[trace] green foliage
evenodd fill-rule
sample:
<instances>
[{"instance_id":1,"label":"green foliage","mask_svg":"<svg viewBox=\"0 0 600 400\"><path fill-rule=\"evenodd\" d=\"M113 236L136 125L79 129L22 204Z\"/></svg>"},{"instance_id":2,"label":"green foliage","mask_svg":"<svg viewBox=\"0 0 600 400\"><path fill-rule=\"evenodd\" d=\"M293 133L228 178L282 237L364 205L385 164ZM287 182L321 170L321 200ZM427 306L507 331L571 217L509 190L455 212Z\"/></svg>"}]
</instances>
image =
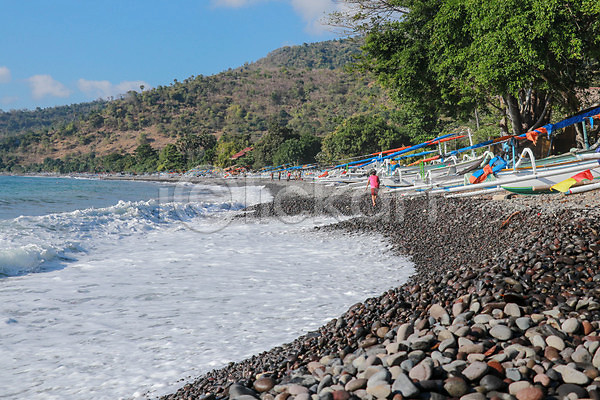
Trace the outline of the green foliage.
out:
<instances>
[{"instance_id":1,"label":"green foliage","mask_svg":"<svg viewBox=\"0 0 600 400\"><path fill-rule=\"evenodd\" d=\"M272 158L272 165L278 165L289 164L300 165L314 162L317 155L321 149L321 139L311 134L305 134L298 138L290 138L283 142L275 152Z\"/></svg>"},{"instance_id":2,"label":"green foliage","mask_svg":"<svg viewBox=\"0 0 600 400\"><path fill-rule=\"evenodd\" d=\"M507 132L509 124L515 134L547 122L550 118L549 106L555 104L573 114L580 109L578 90L588 87L598 73L598 61L600 54L600 7L596 0L569 2L562 0L425 0L390 2L389 7L402 8L405 15L396 21L376 19L377 23L359 26L367 35L364 48L366 53L362 66L376 75L381 82L392 90L398 102L402 104L412 103L419 108L429 108L432 115L462 118L472 115L473 111L497 110L499 118L509 118L498 123ZM374 0L367 3L384 6L384 0Z\"/></svg>"},{"instance_id":3,"label":"green foliage","mask_svg":"<svg viewBox=\"0 0 600 400\"><path fill-rule=\"evenodd\" d=\"M139 145L134 152L134 156L136 163L135 168L136 172L152 172L157 170L158 162L158 153L150 144L147 143Z\"/></svg>"},{"instance_id":4,"label":"green foliage","mask_svg":"<svg viewBox=\"0 0 600 400\"><path fill-rule=\"evenodd\" d=\"M402 131L397 126L392 124L383 116L379 114L363 114L349 118L341 123L331 134L326 136L323 141L323 158L328 161L331 161L374 153L393 148L411 143L411 139L406 130Z\"/></svg>"},{"instance_id":5,"label":"green foliage","mask_svg":"<svg viewBox=\"0 0 600 400\"><path fill-rule=\"evenodd\" d=\"M160 171L181 171L185 169L186 163L186 159L184 155L180 152L175 144L168 144L160 151L157 170Z\"/></svg>"}]
</instances>

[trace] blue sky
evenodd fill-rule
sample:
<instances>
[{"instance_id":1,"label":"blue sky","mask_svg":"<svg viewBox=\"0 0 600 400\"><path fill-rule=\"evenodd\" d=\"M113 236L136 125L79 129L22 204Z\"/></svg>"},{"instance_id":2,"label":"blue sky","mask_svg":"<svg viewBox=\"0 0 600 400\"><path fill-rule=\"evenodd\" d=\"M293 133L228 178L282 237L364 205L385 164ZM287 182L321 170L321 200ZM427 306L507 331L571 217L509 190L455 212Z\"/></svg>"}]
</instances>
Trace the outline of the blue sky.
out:
<instances>
[{"instance_id":1,"label":"blue sky","mask_svg":"<svg viewBox=\"0 0 600 400\"><path fill-rule=\"evenodd\" d=\"M6 111L13 109L31 109L78 103L118 95L133 90L171 84L174 79L181 80L194 75L210 75L254 61L282 46L322 41L340 37L319 22L325 14L340 6L332 0L24 0L5 0L0 16L0 109Z\"/></svg>"}]
</instances>

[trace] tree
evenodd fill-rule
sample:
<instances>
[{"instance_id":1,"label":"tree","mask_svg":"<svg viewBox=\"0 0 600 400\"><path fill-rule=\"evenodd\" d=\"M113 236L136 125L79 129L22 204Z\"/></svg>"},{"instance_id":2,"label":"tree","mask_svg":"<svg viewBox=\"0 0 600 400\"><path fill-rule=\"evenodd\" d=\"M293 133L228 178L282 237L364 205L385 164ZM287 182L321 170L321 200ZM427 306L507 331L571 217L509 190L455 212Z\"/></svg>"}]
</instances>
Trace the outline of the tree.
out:
<instances>
[{"instance_id":1,"label":"tree","mask_svg":"<svg viewBox=\"0 0 600 400\"><path fill-rule=\"evenodd\" d=\"M277 151L284 142L290 139L297 139L298 135L293 132L290 128L272 120L269 125L268 132L255 144L253 152L254 160L254 168L258 169L268 165L271 165L275 163L273 157Z\"/></svg>"},{"instance_id":2,"label":"tree","mask_svg":"<svg viewBox=\"0 0 600 400\"><path fill-rule=\"evenodd\" d=\"M337 127L334 132L326 136L323 142L323 150L326 159L330 161L374 153L378 152L402 145L410 143L410 138L406 136L395 126L391 124L381 115L373 115L364 114L350 117Z\"/></svg>"},{"instance_id":3,"label":"tree","mask_svg":"<svg viewBox=\"0 0 600 400\"><path fill-rule=\"evenodd\" d=\"M159 156L157 171L179 171L185 169L185 156L180 152L175 144L167 144L161 151Z\"/></svg>"},{"instance_id":4,"label":"tree","mask_svg":"<svg viewBox=\"0 0 600 400\"><path fill-rule=\"evenodd\" d=\"M578 112L581 106L578 90L589 87L593 79L598 76L598 61L600 57L600 3L596 0L583 0L576 2L559 0L344 0L357 7L359 13L334 15L340 25L351 25L355 32L366 34L365 53L361 66L375 73L383 84L392 90L399 103L411 102L422 108L429 107L433 113L463 116L479 109L489 108L498 112L502 129L518 134L549 122L552 110L563 110L570 114Z\"/></svg>"},{"instance_id":5,"label":"tree","mask_svg":"<svg viewBox=\"0 0 600 400\"><path fill-rule=\"evenodd\" d=\"M136 169L140 172L146 172L155 171L157 167L158 157L158 153L150 144L146 143L140 145L136 148L134 152L134 156L136 161Z\"/></svg>"}]
</instances>

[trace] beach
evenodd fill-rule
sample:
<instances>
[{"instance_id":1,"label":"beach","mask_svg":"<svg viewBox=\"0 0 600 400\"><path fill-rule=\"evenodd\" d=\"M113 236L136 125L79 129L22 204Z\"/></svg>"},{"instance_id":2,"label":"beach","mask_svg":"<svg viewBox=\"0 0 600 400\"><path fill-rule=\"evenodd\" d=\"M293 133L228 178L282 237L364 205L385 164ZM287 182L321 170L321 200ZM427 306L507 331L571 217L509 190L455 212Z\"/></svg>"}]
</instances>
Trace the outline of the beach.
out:
<instances>
[{"instance_id":1,"label":"beach","mask_svg":"<svg viewBox=\"0 0 600 400\"><path fill-rule=\"evenodd\" d=\"M306 400L389 399L417 398L438 399L529 399L600 398L600 329L600 302L598 297L600 234L599 200L594 192L574 196L548 195L469 199L445 199L440 197L404 199L382 192L379 208L370 210L366 193L325 191L316 195L304 186L294 191L277 183L272 189L274 198L272 202L251 207L246 214L262 218L329 213L361 216L343 220L318 230L380 233L390 242L397 253L410 256L417 271L405 284L352 306L345 312L321 327L288 343L193 379L179 390L163 399Z\"/></svg>"}]
</instances>

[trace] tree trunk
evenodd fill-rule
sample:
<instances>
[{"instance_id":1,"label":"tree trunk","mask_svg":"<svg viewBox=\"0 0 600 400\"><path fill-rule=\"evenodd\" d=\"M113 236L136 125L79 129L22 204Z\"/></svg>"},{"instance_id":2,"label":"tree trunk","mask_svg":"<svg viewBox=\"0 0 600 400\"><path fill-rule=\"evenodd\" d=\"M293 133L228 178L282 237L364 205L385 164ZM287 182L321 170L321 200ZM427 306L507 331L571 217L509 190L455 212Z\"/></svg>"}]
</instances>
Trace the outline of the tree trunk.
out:
<instances>
[{"instance_id":1,"label":"tree trunk","mask_svg":"<svg viewBox=\"0 0 600 400\"><path fill-rule=\"evenodd\" d=\"M505 101L508 108L508 115L511 122L512 127L513 131L513 135L519 135L523 133L522 120L518 101L513 95L508 95L505 97Z\"/></svg>"}]
</instances>

